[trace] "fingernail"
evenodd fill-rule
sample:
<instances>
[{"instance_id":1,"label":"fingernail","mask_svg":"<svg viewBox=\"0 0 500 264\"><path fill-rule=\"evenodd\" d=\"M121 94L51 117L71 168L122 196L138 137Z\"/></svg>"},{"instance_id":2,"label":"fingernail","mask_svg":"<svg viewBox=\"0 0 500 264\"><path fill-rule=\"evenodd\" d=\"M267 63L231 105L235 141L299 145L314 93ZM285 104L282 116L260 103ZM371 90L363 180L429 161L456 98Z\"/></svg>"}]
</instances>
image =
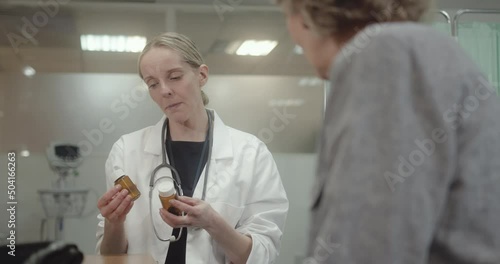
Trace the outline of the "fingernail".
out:
<instances>
[{"instance_id":1,"label":"fingernail","mask_svg":"<svg viewBox=\"0 0 500 264\"><path fill-rule=\"evenodd\" d=\"M122 188L123 187L119 184L115 185L115 188L118 189L118 190Z\"/></svg>"}]
</instances>

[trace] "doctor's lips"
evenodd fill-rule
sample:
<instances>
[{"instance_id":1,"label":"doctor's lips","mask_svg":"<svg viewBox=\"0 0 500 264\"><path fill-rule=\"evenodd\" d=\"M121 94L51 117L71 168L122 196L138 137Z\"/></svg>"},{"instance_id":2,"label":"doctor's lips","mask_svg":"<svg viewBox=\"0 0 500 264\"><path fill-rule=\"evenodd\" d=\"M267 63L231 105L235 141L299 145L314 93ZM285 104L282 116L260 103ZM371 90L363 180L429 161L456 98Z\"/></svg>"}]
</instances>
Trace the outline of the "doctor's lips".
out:
<instances>
[{"instance_id":1,"label":"doctor's lips","mask_svg":"<svg viewBox=\"0 0 500 264\"><path fill-rule=\"evenodd\" d=\"M140 196L141 194L139 190L138 190L136 186L132 181L129 176L125 175L122 176L115 180L114 184L117 185L117 184L121 185L123 189L127 189L129 193L129 194L132 198L133 201L137 200Z\"/></svg>"},{"instance_id":2,"label":"doctor's lips","mask_svg":"<svg viewBox=\"0 0 500 264\"><path fill-rule=\"evenodd\" d=\"M166 109L169 109L174 108L180 105L181 103L180 102L178 103L171 104L166 107Z\"/></svg>"}]
</instances>

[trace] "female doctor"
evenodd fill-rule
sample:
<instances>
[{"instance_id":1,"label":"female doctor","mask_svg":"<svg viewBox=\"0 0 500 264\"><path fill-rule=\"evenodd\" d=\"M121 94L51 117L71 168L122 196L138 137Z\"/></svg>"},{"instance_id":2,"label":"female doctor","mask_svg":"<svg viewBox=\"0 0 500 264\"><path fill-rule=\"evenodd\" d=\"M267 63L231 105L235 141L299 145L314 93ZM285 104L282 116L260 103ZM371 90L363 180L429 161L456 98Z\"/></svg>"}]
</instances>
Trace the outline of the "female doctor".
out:
<instances>
[{"instance_id":1,"label":"female doctor","mask_svg":"<svg viewBox=\"0 0 500 264\"><path fill-rule=\"evenodd\" d=\"M150 95L165 115L157 124L123 136L113 146L105 166L108 191L98 201L99 215L97 252L101 254L150 253L158 263L274 263L279 253L282 234L288 209L288 201L274 160L265 145L255 137L227 126L214 111L205 109L208 99L201 90L208 80L208 67L203 62L201 55L191 40L178 33L165 33L154 38L147 44L139 58L139 74L148 86ZM179 174L184 195L170 204L184 212L185 216L177 216L163 209L156 189L151 198L151 211L148 197L150 178L153 171L162 161L162 143L165 147L168 163L176 168ZM123 175L128 175L143 195L135 201L119 185L113 186L115 179ZM178 235L180 227L184 227L180 240L175 242L165 242L158 240ZM162 126L167 118L166 141L161 143ZM210 129L213 129L213 147L206 147ZM160 176L171 176L170 170L164 170Z\"/></svg>"}]
</instances>

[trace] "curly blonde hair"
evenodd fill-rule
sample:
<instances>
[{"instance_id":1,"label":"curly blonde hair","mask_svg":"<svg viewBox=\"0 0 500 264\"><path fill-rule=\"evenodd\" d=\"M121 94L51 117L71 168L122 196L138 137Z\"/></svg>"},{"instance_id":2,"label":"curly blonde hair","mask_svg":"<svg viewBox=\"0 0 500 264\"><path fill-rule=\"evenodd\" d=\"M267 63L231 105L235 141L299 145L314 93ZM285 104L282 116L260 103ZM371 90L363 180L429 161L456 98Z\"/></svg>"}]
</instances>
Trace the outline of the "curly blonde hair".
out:
<instances>
[{"instance_id":1,"label":"curly blonde hair","mask_svg":"<svg viewBox=\"0 0 500 264\"><path fill-rule=\"evenodd\" d=\"M318 33L322 35L342 35L351 34L370 24L385 22L410 21L419 21L423 19L432 5L434 0L276 0L277 4L281 5L286 9L294 14L301 13L308 24Z\"/></svg>"}]
</instances>

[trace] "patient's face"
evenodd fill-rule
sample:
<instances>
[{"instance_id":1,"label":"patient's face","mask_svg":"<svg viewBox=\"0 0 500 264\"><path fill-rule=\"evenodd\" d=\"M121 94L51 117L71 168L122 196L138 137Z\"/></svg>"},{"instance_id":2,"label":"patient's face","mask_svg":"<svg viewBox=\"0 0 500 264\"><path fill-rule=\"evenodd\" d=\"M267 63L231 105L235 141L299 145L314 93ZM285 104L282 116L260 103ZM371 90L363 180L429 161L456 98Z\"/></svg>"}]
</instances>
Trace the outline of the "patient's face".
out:
<instances>
[{"instance_id":1,"label":"patient's face","mask_svg":"<svg viewBox=\"0 0 500 264\"><path fill-rule=\"evenodd\" d=\"M308 26L300 13L294 13L286 12L287 22L287 27L292 40L303 49L305 58L314 68L318 76L324 79L328 79L329 77L330 66L332 61L338 52L338 47L333 38L319 35Z\"/></svg>"}]
</instances>

